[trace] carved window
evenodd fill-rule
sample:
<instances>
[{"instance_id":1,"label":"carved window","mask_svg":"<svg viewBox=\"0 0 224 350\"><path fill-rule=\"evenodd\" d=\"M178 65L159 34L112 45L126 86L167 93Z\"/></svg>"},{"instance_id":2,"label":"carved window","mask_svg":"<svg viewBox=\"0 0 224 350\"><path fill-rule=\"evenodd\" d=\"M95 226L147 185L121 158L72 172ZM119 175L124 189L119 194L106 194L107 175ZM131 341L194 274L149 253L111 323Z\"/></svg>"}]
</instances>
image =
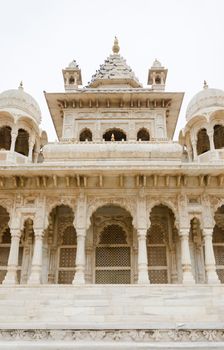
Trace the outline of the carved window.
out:
<instances>
[{"instance_id":1,"label":"carved window","mask_svg":"<svg viewBox=\"0 0 224 350\"><path fill-rule=\"evenodd\" d=\"M10 150L11 144L11 128L7 126L5 126L0 129L0 150Z\"/></svg>"},{"instance_id":2,"label":"carved window","mask_svg":"<svg viewBox=\"0 0 224 350\"><path fill-rule=\"evenodd\" d=\"M214 141L214 145L215 149L220 149L224 147L224 126L222 125L215 125L214 128L214 133L213 137Z\"/></svg>"},{"instance_id":3,"label":"carved window","mask_svg":"<svg viewBox=\"0 0 224 350\"><path fill-rule=\"evenodd\" d=\"M116 224L112 224L105 227L101 233L99 242L96 248L95 259L96 268L95 269L95 282L102 284L127 284L131 283L131 249L127 241L126 233L121 226Z\"/></svg>"},{"instance_id":4,"label":"carved window","mask_svg":"<svg viewBox=\"0 0 224 350\"><path fill-rule=\"evenodd\" d=\"M23 129L19 129L15 145L15 151L23 155L28 156L29 152L29 135L27 131Z\"/></svg>"},{"instance_id":5,"label":"carved window","mask_svg":"<svg viewBox=\"0 0 224 350\"><path fill-rule=\"evenodd\" d=\"M106 141L122 141L122 140L126 141L126 135L123 130L115 128L111 129L107 131L103 134L103 139Z\"/></svg>"},{"instance_id":6,"label":"carved window","mask_svg":"<svg viewBox=\"0 0 224 350\"><path fill-rule=\"evenodd\" d=\"M152 224L148 232L147 239L148 266L150 282L153 283L168 283L168 276L167 255L167 251L166 244L163 231L160 226L156 224Z\"/></svg>"},{"instance_id":7,"label":"carved window","mask_svg":"<svg viewBox=\"0 0 224 350\"><path fill-rule=\"evenodd\" d=\"M208 131L204 128L200 130L197 135L197 154L199 155L204 153L210 150L210 145L209 138L207 132Z\"/></svg>"},{"instance_id":8,"label":"carved window","mask_svg":"<svg viewBox=\"0 0 224 350\"><path fill-rule=\"evenodd\" d=\"M73 280L75 272L76 251L77 247L77 240L76 231L74 227L72 226L68 226L63 233L62 240L61 244L59 248L59 258L58 279L58 283L61 284L71 284Z\"/></svg>"},{"instance_id":9,"label":"carved window","mask_svg":"<svg viewBox=\"0 0 224 350\"><path fill-rule=\"evenodd\" d=\"M9 228L5 230L2 236L1 242L0 245L0 282L1 284L4 279L7 271L8 260L11 242L11 237Z\"/></svg>"},{"instance_id":10,"label":"carved window","mask_svg":"<svg viewBox=\"0 0 224 350\"><path fill-rule=\"evenodd\" d=\"M224 205L217 210L217 211L215 215L215 220L216 224L214 228L213 235L213 246L216 263L216 267L217 273L222 284L223 282L224 284Z\"/></svg>"},{"instance_id":11,"label":"carved window","mask_svg":"<svg viewBox=\"0 0 224 350\"><path fill-rule=\"evenodd\" d=\"M80 134L79 140L83 142L84 141L92 141L92 132L88 129L87 128L83 130Z\"/></svg>"},{"instance_id":12,"label":"carved window","mask_svg":"<svg viewBox=\"0 0 224 350\"><path fill-rule=\"evenodd\" d=\"M144 128L143 128L139 130L137 134L137 138L138 142L139 140L144 141L148 141L150 140L150 136L148 130Z\"/></svg>"}]
</instances>

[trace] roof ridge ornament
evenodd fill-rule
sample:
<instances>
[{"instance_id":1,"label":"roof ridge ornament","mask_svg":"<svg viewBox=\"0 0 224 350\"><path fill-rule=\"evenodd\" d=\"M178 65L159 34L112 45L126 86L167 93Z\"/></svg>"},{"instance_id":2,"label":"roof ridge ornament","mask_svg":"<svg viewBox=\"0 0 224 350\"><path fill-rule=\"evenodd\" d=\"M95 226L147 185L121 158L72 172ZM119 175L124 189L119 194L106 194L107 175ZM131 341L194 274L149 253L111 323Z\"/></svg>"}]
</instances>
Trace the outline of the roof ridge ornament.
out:
<instances>
[{"instance_id":1,"label":"roof ridge ornament","mask_svg":"<svg viewBox=\"0 0 224 350\"><path fill-rule=\"evenodd\" d=\"M204 80L204 83L203 88L206 89L208 88L208 85L206 80Z\"/></svg>"},{"instance_id":2,"label":"roof ridge ornament","mask_svg":"<svg viewBox=\"0 0 224 350\"><path fill-rule=\"evenodd\" d=\"M112 50L114 54L118 54L120 50L119 43L117 37L115 36L114 40L114 44L112 48Z\"/></svg>"},{"instance_id":3,"label":"roof ridge ornament","mask_svg":"<svg viewBox=\"0 0 224 350\"><path fill-rule=\"evenodd\" d=\"M21 80L18 88L20 90L24 90L23 86L23 82Z\"/></svg>"}]
</instances>

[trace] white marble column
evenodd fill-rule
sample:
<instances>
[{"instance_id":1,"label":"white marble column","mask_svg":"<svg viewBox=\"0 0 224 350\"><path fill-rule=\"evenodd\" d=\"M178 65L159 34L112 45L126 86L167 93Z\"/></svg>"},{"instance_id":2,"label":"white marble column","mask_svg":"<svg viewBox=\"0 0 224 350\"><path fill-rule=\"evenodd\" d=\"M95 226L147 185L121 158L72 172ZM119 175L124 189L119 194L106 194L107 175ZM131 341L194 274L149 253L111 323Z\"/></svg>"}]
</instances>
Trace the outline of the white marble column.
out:
<instances>
[{"instance_id":1,"label":"white marble column","mask_svg":"<svg viewBox=\"0 0 224 350\"><path fill-rule=\"evenodd\" d=\"M196 141L194 140L192 140L193 155L194 160L197 160L198 156L197 152Z\"/></svg>"},{"instance_id":2,"label":"white marble column","mask_svg":"<svg viewBox=\"0 0 224 350\"><path fill-rule=\"evenodd\" d=\"M145 229L139 229L137 230L138 248L138 284L146 284L150 283L149 279L148 270L148 262L147 253L146 240L147 230Z\"/></svg>"},{"instance_id":3,"label":"white marble column","mask_svg":"<svg viewBox=\"0 0 224 350\"><path fill-rule=\"evenodd\" d=\"M33 151L34 143L36 143L32 140L30 140L29 143L29 150L28 157L29 161L33 162L32 161Z\"/></svg>"},{"instance_id":4,"label":"white marble column","mask_svg":"<svg viewBox=\"0 0 224 350\"><path fill-rule=\"evenodd\" d=\"M73 284L85 284L85 260L86 262L85 255L85 248L86 230L84 229L76 229L77 235L77 245L76 258L76 262L75 275L73 280Z\"/></svg>"},{"instance_id":5,"label":"white marble column","mask_svg":"<svg viewBox=\"0 0 224 350\"><path fill-rule=\"evenodd\" d=\"M203 233L205 252L205 266L207 283L211 284L216 283L214 284L220 283L216 270L216 265L214 253L212 240L213 230L212 228L205 228L203 229Z\"/></svg>"},{"instance_id":6,"label":"white marble column","mask_svg":"<svg viewBox=\"0 0 224 350\"><path fill-rule=\"evenodd\" d=\"M11 234L11 240L10 251L8 261L7 272L5 277L2 283L5 284L16 284L18 283L17 274L18 265L19 249L19 245L20 241L21 233L20 229L12 229L10 230Z\"/></svg>"},{"instance_id":7,"label":"white marble column","mask_svg":"<svg viewBox=\"0 0 224 350\"><path fill-rule=\"evenodd\" d=\"M213 130L208 133L210 145L210 150L213 151L215 150L214 142L213 135L214 135Z\"/></svg>"},{"instance_id":8,"label":"white marble column","mask_svg":"<svg viewBox=\"0 0 224 350\"><path fill-rule=\"evenodd\" d=\"M12 130L11 135L11 142L10 151L13 152L15 151L15 146L16 140L18 133L17 129L16 131Z\"/></svg>"},{"instance_id":9,"label":"white marble column","mask_svg":"<svg viewBox=\"0 0 224 350\"><path fill-rule=\"evenodd\" d=\"M40 284L41 282L42 263L43 247L43 233L44 233L43 229L34 229L35 240L34 243L34 249L32 261L31 272L28 280L28 284Z\"/></svg>"},{"instance_id":10,"label":"white marble column","mask_svg":"<svg viewBox=\"0 0 224 350\"><path fill-rule=\"evenodd\" d=\"M195 282L195 280L192 273L192 269L190 253L189 242L189 229L185 228L187 229L180 229L180 233L181 251L181 259L183 278L183 284L194 284Z\"/></svg>"}]
</instances>

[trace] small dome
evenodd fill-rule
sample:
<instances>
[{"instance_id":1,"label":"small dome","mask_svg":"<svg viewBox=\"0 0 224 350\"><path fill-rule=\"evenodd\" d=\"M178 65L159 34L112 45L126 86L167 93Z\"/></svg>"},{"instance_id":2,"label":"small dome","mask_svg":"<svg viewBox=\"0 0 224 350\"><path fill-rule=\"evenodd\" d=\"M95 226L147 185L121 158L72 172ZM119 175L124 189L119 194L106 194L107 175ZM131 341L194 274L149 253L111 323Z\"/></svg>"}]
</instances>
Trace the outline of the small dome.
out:
<instances>
[{"instance_id":1,"label":"small dome","mask_svg":"<svg viewBox=\"0 0 224 350\"><path fill-rule=\"evenodd\" d=\"M196 94L191 100L188 105L186 113L186 120L188 121L192 118L197 114L198 114L210 111L210 110L214 110L214 108L220 107L224 108L224 91L220 89L210 88L208 88L207 84L205 81L204 88L204 89Z\"/></svg>"},{"instance_id":2,"label":"small dome","mask_svg":"<svg viewBox=\"0 0 224 350\"><path fill-rule=\"evenodd\" d=\"M37 124L40 124L41 120L41 112L38 104L32 96L24 91L21 83L18 89L13 89L5 91L0 94L0 110L5 109L9 110L10 108L17 109L21 111L26 113L26 115L33 117Z\"/></svg>"}]
</instances>

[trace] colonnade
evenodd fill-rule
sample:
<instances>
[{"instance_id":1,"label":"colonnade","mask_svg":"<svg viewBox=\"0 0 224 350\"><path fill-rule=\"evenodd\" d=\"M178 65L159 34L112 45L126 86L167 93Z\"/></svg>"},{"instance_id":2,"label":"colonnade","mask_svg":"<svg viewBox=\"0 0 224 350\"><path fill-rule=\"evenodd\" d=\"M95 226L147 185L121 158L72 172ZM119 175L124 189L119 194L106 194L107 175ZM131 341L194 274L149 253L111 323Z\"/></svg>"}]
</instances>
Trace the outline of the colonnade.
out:
<instances>
[{"instance_id":1,"label":"colonnade","mask_svg":"<svg viewBox=\"0 0 224 350\"><path fill-rule=\"evenodd\" d=\"M147 240L148 228L150 224L147 211L145 209L145 216L143 213L145 207L145 201L139 201L136 220L137 244L138 251L137 260L137 283L142 284L146 284L150 283L148 267L147 244ZM88 203L82 201L80 208L77 209L79 216L75 218L74 226L76 230L77 240L77 245L75 263L75 272L73 284L85 284L86 258L86 238L87 234L86 205ZM33 232L34 230L34 244L31 269L27 284L38 284L42 283L41 277L43 261L43 242L46 229L44 224L45 220L44 217L42 225L36 226L34 221ZM180 251L182 271L182 284L195 284L195 279L192 270L192 265L189 241L190 227L181 226L181 222L178 229L178 233L180 244ZM14 284L18 283L17 276L19 245L21 234L21 230L13 224L13 220L11 220L9 225L11 234L11 243L7 271L3 284ZM213 227L203 227L202 234L204 242L204 262L206 278L206 283L220 283L216 270L216 264L212 241L213 231Z\"/></svg>"}]
</instances>

